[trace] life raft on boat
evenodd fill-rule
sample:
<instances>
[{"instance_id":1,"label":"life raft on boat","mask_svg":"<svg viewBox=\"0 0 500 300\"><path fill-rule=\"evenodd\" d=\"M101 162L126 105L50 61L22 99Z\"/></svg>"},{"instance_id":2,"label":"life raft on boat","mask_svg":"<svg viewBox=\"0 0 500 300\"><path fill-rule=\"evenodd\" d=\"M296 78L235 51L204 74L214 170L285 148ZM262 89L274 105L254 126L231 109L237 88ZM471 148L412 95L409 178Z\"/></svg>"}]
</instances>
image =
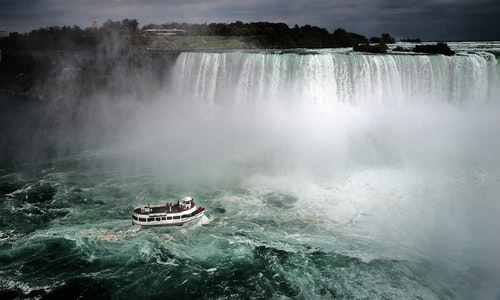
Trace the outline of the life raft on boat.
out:
<instances>
[{"instance_id":1,"label":"life raft on boat","mask_svg":"<svg viewBox=\"0 0 500 300\"><path fill-rule=\"evenodd\" d=\"M132 216L132 224L146 227L159 226L180 226L188 222L199 218L204 215L205 208L195 204L192 197L184 197L176 203L152 204L154 205L147 204L138 206L134 208Z\"/></svg>"}]
</instances>

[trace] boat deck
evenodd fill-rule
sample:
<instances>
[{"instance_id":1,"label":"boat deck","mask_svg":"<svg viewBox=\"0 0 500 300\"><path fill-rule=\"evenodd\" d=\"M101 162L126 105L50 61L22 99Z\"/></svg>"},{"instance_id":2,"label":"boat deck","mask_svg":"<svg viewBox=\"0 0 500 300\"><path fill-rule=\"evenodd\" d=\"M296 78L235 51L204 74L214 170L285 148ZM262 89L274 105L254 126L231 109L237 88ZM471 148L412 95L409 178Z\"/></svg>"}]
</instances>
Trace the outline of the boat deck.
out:
<instances>
[{"instance_id":1,"label":"boat deck","mask_svg":"<svg viewBox=\"0 0 500 300\"><path fill-rule=\"evenodd\" d=\"M141 206L134 209L134 212L138 214L151 214L170 213L177 213L187 210L182 208L179 204L175 203L166 203L168 204L161 205ZM195 207L195 203L193 201L192 203L192 207Z\"/></svg>"}]
</instances>

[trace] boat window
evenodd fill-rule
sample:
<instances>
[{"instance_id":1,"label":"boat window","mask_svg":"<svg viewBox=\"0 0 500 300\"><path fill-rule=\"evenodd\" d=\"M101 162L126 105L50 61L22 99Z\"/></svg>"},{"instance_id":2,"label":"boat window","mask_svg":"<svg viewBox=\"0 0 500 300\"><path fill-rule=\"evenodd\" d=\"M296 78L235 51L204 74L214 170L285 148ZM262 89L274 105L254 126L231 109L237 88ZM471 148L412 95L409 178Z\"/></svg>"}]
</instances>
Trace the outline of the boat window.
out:
<instances>
[{"instance_id":1,"label":"boat window","mask_svg":"<svg viewBox=\"0 0 500 300\"><path fill-rule=\"evenodd\" d=\"M146 221L150 222L154 221L154 218L148 218L148 220Z\"/></svg>"},{"instance_id":2,"label":"boat window","mask_svg":"<svg viewBox=\"0 0 500 300\"><path fill-rule=\"evenodd\" d=\"M131 217L135 220L139 219L135 216L133 216Z\"/></svg>"},{"instance_id":3,"label":"boat window","mask_svg":"<svg viewBox=\"0 0 500 300\"><path fill-rule=\"evenodd\" d=\"M157 219L156 217L156 221L160 221L162 219L158 217Z\"/></svg>"},{"instance_id":4,"label":"boat window","mask_svg":"<svg viewBox=\"0 0 500 300\"><path fill-rule=\"evenodd\" d=\"M168 216L170 217L167 217L167 220L172 220L172 217Z\"/></svg>"},{"instance_id":5,"label":"boat window","mask_svg":"<svg viewBox=\"0 0 500 300\"><path fill-rule=\"evenodd\" d=\"M180 216L174 216L174 219L180 219Z\"/></svg>"},{"instance_id":6,"label":"boat window","mask_svg":"<svg viewBox=\"0 0 500 300\"><path fill-rule=\"evenodd\" d=\"M146 219L144 218L139 218L139 221L142 222L146 222Z\"/></svg>"},{"instance_id":7,"label":"boat window","mask_svg":"<svg viewBox=\"0 0 500 300\"><path fill-rule=\"evenodd\" d=\"M166 217L162 217L162 220L166 220Z\"/></svg>"}]
</instances>

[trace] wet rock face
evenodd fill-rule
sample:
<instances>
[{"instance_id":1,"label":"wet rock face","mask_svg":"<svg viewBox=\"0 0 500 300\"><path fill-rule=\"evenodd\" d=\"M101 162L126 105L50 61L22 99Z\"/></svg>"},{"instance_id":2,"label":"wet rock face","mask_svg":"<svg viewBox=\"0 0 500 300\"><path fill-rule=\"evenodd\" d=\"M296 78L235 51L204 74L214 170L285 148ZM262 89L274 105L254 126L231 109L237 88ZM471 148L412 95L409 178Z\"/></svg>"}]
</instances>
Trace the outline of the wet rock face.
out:
<instances>
[{"instance_id":1,"label":"wet rock face","mask_svg":"<svg viewBox=\"0 0 500 300\"><path fill-rule=\"evenodd\" d=\"M364 44L354 46L353 49L355 51L370 53L376 53L383 54L387 53L387 47L386 45L381 43L381 44L374 45Z\"/></svg>"},{"instance_id":2,"label":"wet rock face","mask_svg":"<svg viewBox=\"0 0 500 300\"><path fill-rule=\"evenodd\" d=\"M455 54L454 50L453 52L446 43L436 43L438 44L430 45L416 45L413 49L413 51L418 53L437 54L441 54L449 56L450 56Z\"/></svg>"}]
</instances>

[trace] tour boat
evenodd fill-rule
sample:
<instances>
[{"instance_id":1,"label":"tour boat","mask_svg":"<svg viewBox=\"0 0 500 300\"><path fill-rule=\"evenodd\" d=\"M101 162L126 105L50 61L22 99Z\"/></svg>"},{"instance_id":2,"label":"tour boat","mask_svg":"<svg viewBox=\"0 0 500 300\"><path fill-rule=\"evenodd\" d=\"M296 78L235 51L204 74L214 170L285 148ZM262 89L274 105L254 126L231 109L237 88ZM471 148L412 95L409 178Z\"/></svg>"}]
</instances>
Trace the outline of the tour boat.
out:
<instances>
[{"instance_id":1,"label":"tour boat","mask_svg":"<svg viewBox=\"0 0 500 300\"><path fill-rule=\"evenodd\" d=\"M170 226L175 225L179 226L185 223L199 218L204 215L205 208L195 204L192 197L184 197L176 203L168 203L151 205L147 203L134 208L132 218L132 224L146 227L157 226Z\"/></svg>"}]
</instances>

